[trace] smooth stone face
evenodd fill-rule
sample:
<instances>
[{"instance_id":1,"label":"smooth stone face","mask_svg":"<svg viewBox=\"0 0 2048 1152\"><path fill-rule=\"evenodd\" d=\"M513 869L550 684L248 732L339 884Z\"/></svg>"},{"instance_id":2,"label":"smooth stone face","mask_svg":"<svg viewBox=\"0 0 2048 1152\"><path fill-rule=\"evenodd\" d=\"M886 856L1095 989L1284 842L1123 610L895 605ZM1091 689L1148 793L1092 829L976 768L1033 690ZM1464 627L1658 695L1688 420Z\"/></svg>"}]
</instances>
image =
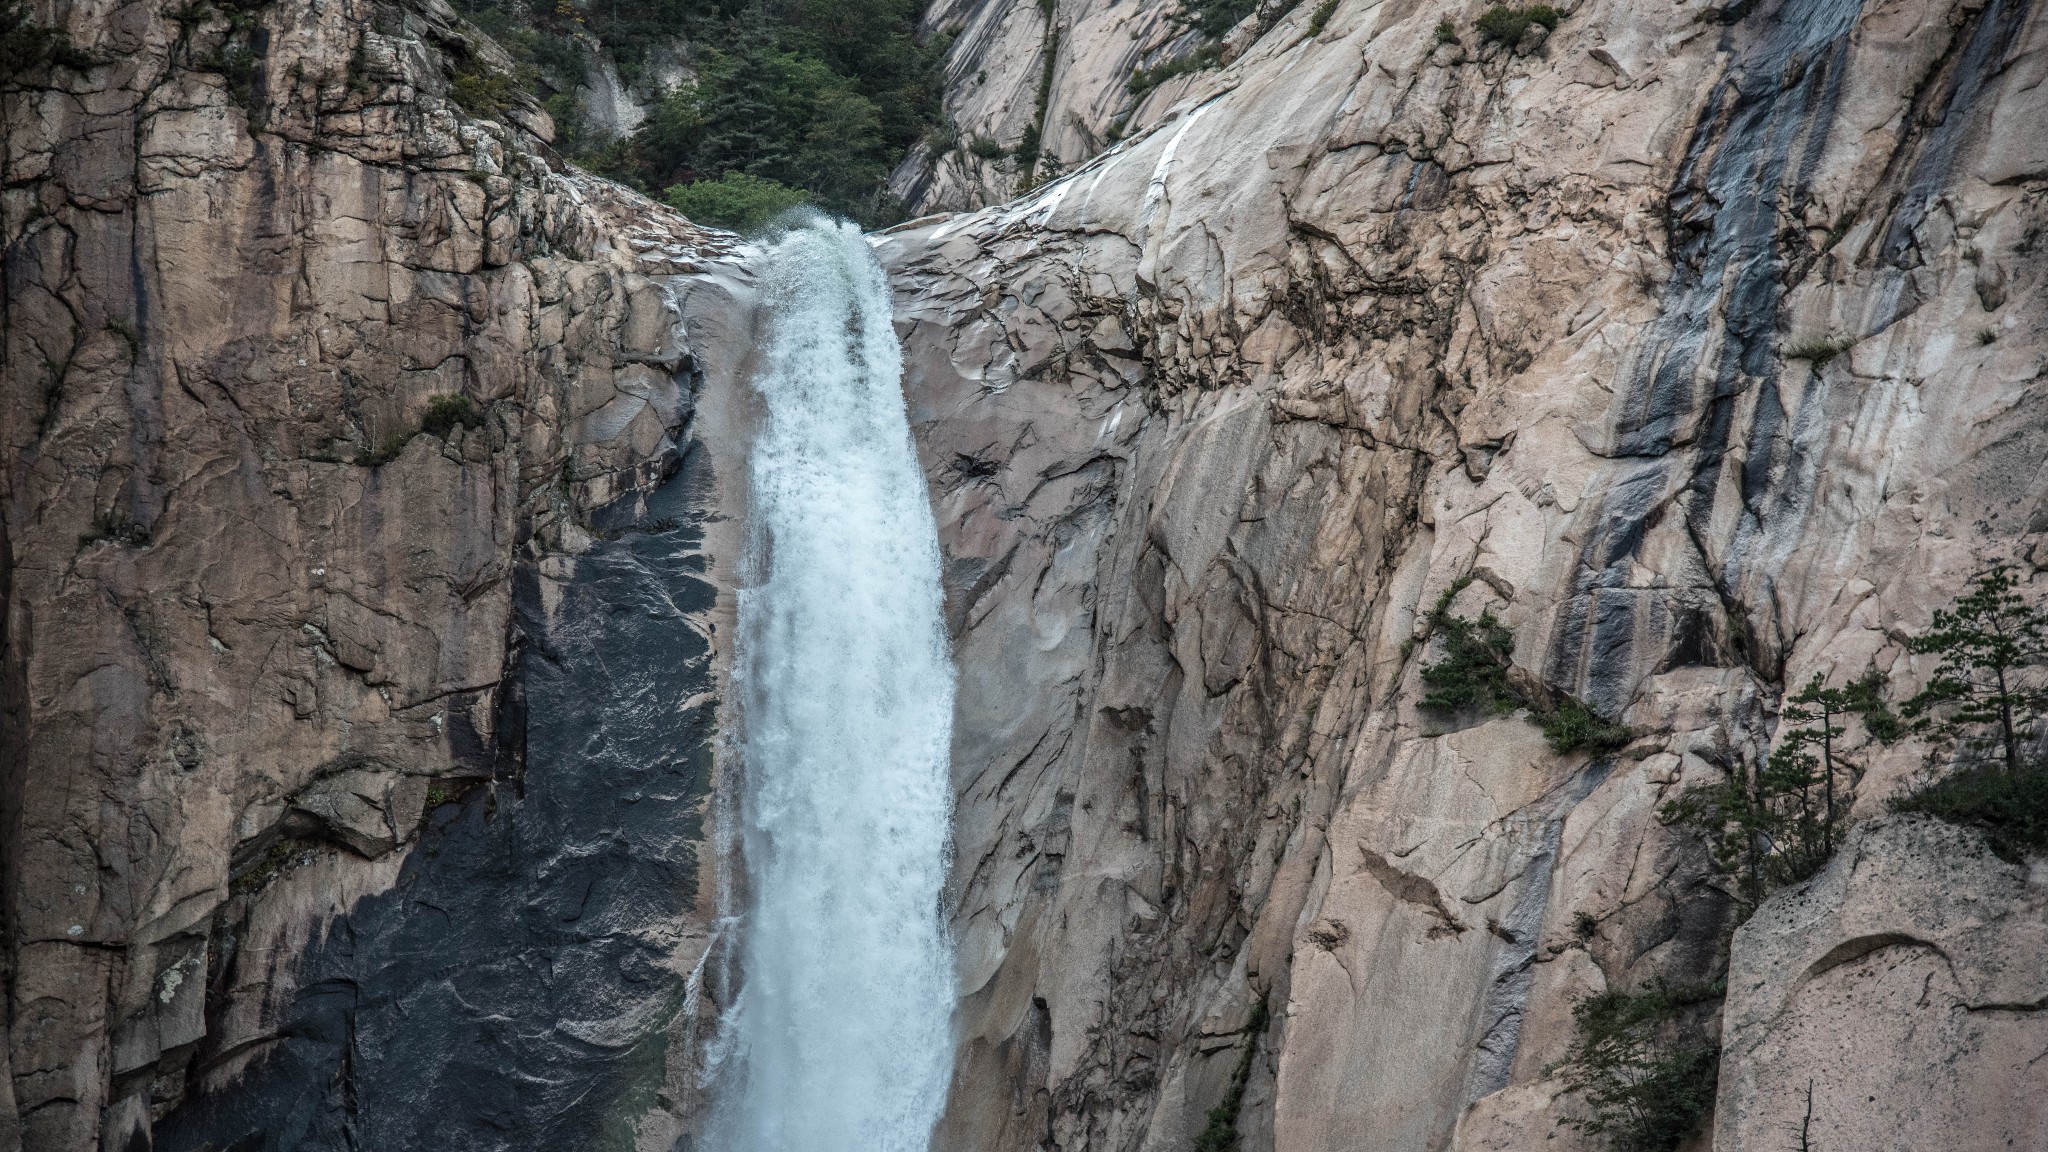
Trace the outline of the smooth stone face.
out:
<instances>
[{"instance_id":1,"label":"smooth stone face","mask_svg":"<svg viewBox=\"0 0 2048 1152\"><path fill-rule=\"evenodd\" d=\"M255 1048L189 1086L186 1103L154 1126L156 1148L231 1147L249 1140L276 1146L497 1148L508 1130L563 1147L595 1144L608 1128L636 1121L631 1093L661 1082L668 1028L677 1021L681 988L703 951L703 813L712 782L711 648L698 623L715 606L695 523L709 475L687 469L649 501L649 522L576 558L559 580L525 567L515 579L517 760L453 798L433 804L392 886L336 909L296 963L248 992L275 1008L240 1013L262 1031L229 1039Z\"/></svg>"},{"instance_id":2,"label":"smooth stone face","mask_svg":"<svg viewBox=\"0 0 2048 1152\"><path fill-rule=\"evenodd\" d=\"M270 61L243 103L206 61L229 17L194 26L163 5L62 4L47 12L104 65L11 90L5 104L8 329L0 378L0 601L0 793L11 1000L0 1035L0 1150L191 1147L256 1137L272 1146L479 1146L509 1126L582 1147L604 1130L671 1145L694 1109L686 990L714 914L703 853L717 592L731 576L705 548L734 438L699 433L698 409L723 405L738 355L696 341L686 311L745 335L748 320L732 240L548 158L537 106L483 122L447 99L448 47L466 36L447 7L282 2L249 10ZM437 399L461 394L472 407L445 428L421 428ZM471 60L507 72L512 59L478 36Z\"/></svg>"},{"instance_id":3,"label":"smooth stone face","mask_svg":"<svg viewBox=\"0 0 2048 1152\"><path fill-rule=\"evenodd\" d=\"M2034 381L2048 310L2029 235L2045 226L2009 125L2042 113L2043 21L2022 6L1765 4L1721 14L1587 0L1515 46L1481 44L1463 8L1293 5L1262 35L1240 28L1227 65L1170 80L1132 107L1123 84L1171 38L1170 4L1060 4L1042 140L1070 173L1012 200L1020 177L959 153L897 173L917 211L955 211L879 242L897 281L910 401L947 552L949 617L963 671L956 742L956 904L965 1042L941 1148L1185 1148L1246 1068L1237 1132L1248 1150L1590 1148L1583 1103L1555 1075L1584 995L1718 974L1729 910L1696 840L1658 818L1660 804L1770 750L1784 685L1881 669L1903 699L1932 669L1902 647L1988 557L2040 557L2048 414ZM1609 761L1551 753L1529 720L1421 713L1432 607L1449 591L1455 615L1495 614L1514 635L1516 683L1575 696L1642 735ZM972 1L935 7L931 25L955 30L948 107L966 137L1011 140L1035 119L1048 20L1034 2ZM1952 1061L2010 1088L2009 1044L2048 1044L2038 1012L1921 1028L1905 1054L1849 1078L1906 1107L1930 1094L1912 1068ZM1834 1076L1820 1016L1875 1030L1893 991L1793 997L1765 1070L1783 1083ZM1876 746L1855 730L1844 741L1864 772L1853 813L1872 819L1924 762L1920 745ZM1981 1121L1943 1103L1913 1121L1920 1145L1977 1146L2031 1115L1984 1100ZM1785 1131L1783 1102L1737 1103L1728 1087L1716 1139L1742 1131ZM2041 916L2031 895L1993 885L1982 899L2021 940ZM1930 75L1946 76L1940 127L1909 111ZM1950 953L1981 978L2000 962L1986 953ZM1827 879L1810 899L1873 899ZM1245 1030L1261 997L1271 1017L1254 1044ZM1761 944L1735 939L1738 973Z\"/></svg>"}]
</instances>

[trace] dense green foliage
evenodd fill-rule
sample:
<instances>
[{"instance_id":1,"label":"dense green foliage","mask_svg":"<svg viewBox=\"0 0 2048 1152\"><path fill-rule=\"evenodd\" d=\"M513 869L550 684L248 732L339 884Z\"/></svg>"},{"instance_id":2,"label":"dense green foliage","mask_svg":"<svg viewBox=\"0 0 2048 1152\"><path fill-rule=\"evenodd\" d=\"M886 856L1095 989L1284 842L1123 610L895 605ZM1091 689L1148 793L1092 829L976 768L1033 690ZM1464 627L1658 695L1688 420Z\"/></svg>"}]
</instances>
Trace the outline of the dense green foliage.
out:
<instances>
[{"instance_id":1,"label":"dense green foliage","mask_svg":"<svg viewBox=\"0 0 2048 1152\"><path fill-rule=\"evenodd\" d=\"M652 193L736 174L803 192L813 203L873 226L901 216L883 186L888 173L940 119L940 66L947 43L917 40L918 0L596 0L586 9L534 0L457 0L458 10L505 45L519 62L519 74L506 80L457 72L455 97L477 115L492 115L509 101L512 82L534 94L556 119L560 150L593 169ZM685 37L697 81L665 96L630 141L599 140L585 123L574 93L588 78L585 36L609 49L628 85L643 78L650 46L665 37ZM703 202L733 209L735 187L704 193Z\"/></svg>"},{"instance_id":2,"label":"dense green foliage","mask_svg":"<svg viewBox=\"0 0 2048 1152\"><path fill-rule=\"evenodd\" d=\"M871 225L890 222L901 214L882 186L890 170L939 118L939 68L945 44L920 44L915 38L916 0L793 0L772 4L756 0L728 20L702 22L697 32L699 82L664 99L613 172L653 189L740 173L805 191L821 206Z\"/></svg>"},{"instance_id":3,"label":"dense green foliage","mask_svg":"<svg viewBox=\"0 0 2048 1152\"><path fill-rule=\"evenodd\" d=\"M1477 20L1475 26L1483 41L1492 40L1512 45L1518 42L1532 24L1554 29L1559 21L1560 13L1550 5L1539 4L1524 8L1496 5L1485 11Z\"/></svg>"},{"instance_id":4,"label":"dense green foliage","mask_svg":"<svg viewBox=\"0 0 2048 1152\"><path fill-rule=\"evenodd\" d=\"M742 0L588 0L587 6L554 5L553 12L578 11L581 23L594 38L609 48L623 82L630 86L641 81L649 49L663 38L694 30L691 26L709 17L731 16L740 9Z\"/></svg>"},{"instance_id":5,"label":"dense green foliage","mask_svg":"<svg viewBox=\"0 0 2048 1152\"><path fill-rule=\"evenodd\" d=\"M803 190L789 187L772 180L730 170L721 178L671 186L663 197L669 205L696 222L745 233L757 231L790 210L809 203L809 198Z\"/></svg>"},{"instance_id":6,"label":"dense green foliage","mask_svg":"<svg viewBox=\"0 0 2048 1152\"><path fill-rule=\"evenodd\" d=\"M1562 1068L1567 1086L1583 1094L1592 1115L1570 1123L1591 1135L1606 1135L1619 1152L1670 1152L1694 1134L1715 1096L1719 1049L1701 1037L1692 1008L1709 1004L1723 993L1718 985L1675 987L1660 982L1639 993L1610 991L1585 998L1574 1005L1575 1039Z\"/></svg>"}]
</instances>

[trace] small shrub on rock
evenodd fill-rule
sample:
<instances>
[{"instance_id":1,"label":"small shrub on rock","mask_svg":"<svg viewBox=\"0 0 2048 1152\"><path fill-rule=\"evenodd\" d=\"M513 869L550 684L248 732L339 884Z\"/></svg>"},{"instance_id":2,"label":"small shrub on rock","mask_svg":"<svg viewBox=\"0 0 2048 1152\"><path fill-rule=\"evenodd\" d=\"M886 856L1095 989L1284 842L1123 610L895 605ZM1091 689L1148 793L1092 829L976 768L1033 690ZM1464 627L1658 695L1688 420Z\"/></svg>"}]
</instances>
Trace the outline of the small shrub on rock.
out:
<instances>
[{"instance_id":1,"label":"small shrub on rock","mask_svg":"<svg viewBox=\"0 0 2048 1152\"><path fill-rule=\"evenodd\" d=\"M1994 853L2011 863L2022 864L2029 855L2048 854L2048 766L2036 763L2010 773L1997 764L1980 764L1963 770L1890 802L1893 811L1919 814L1982 831Z\"/></svg>"},{"instance_id":2,"label":"small shrub on rock","mask_svg":"<svg viewBox=\"0 0 2048 1152\"><path fill-rule=\"evenodd\" d=\"M1783 354L1786 359L1802 359L1810 361L1816 372L1853 345L1852 341L1815 340L1786 347Z\"/></svg>"},{"instance_id":3,"label":"small shrub on rock","mask_svg":"<svg viewBox=\"0 0 2048 1152\"><path fill-rule=\"evenodd\" d=\"M494 118L517 101L516 90L511 78L481 65L472 65L455 70L451 81L450 96L458 106L473 115L482 118Z\"/></svg>"},{"instance_id":4,"label":"small shrub on rock","mask_svg":"<svg viewBox=\"0 0 2048 1152\"><path fill-rule=\"evenodd\" d=\"M1507 678L1513 645L1513 635L1489 612L1485 612L1475 621L1440 613L1434 624L1444 636L1444 653L1441 659L1423 669L1422 680L1431 689L1422 701L1423 707L1448 712L1476 709L1488 713L1509 712L1524 702Z\"/></svg>"},{"instance_id":5,"label":"small shrub on rock","mask_svg":"<svg viewBox=\"0 0 2048 1152\"><path fill-rule=\"evenodd\" d=\"M37 24L27 5L17 2L0 4L0 81L12 81L26 73L51 65L82 71L98 63L89 55L79 50L63 31Z\"/></svg>"},{"instance_id":6,"label":"small shrub on rock","mask_svg":"<svg viewBox=\"0 0 2048 1152\"><path fill-rule=\"evenodd\" d=\"M1259 8L1259 0L1185 0L1175 18L1178 22L1191 27L1212 38L1225 35Z\"/></svg>"},{"instance_id":7,"label":"small shrub on rock","mask_svg":"<svg viewBox=\"0 0 2048 1152\"><path fill-rule=\"evenodd\" d=\"M421 431L446 439L457 426L473 429L481 427L485 419L484 413L465 394L448 394L432 397L421 422Z\"/></svg>"},{"instance_id":8,"label":"small shrub on rock","mask_svg":"<svg viewBox=\"0 0 2048 1152\"><path fill-rule=\"evenodd\" d=\"M1477 20L1475 27L1483 41L1497 41L1512 46L1518 42L1531 25L1540 25L1548 29L1555 29L1560 19L1560 13L1552 6L1541 4L1523 8L1495 5L1484 12Z\"/></svg>"},{"instance_id":9,"label":"small shrub on rock","mask_svg":"<svg viewBox=\"0 0 2048 1152\"><path fill-rule=\"evenodd\" d=\"M109 509L96 514L88 531L79 535L79 546L81 550L102 541L112 541L122 545L137 547L148 544L150 540L150 534L147 528L129 518L126 512L118 509Z\"/></svg>"},{"instance_id":10,"label":"small shrub on rock","mask_svg":"<svg viewBox=\"0 0 2048 1152\"><path fill-rule=\"evenodd\" d=\"M1218 66L1222 60L1222 48L1220 44L1211 43L1203 45L1184 56L1169 60L1149 68L1140 68L1134 71L1126 83L1127 92L1140 101L1154 89L1171 79Z\"/></svg>"},{"instance_id":11,"label":"small shrub on rock","mask_svg":"<svg viewBox=\"0 0 2048 1152\"><path fill-rule=\"evenodd\" d=\"M758 231L783 214L810 202L809 196L801 189L789 187L777 181L741 172L728 172L718 180L702 180L669 188L664 197L667 204L697 223L744 233Z\"/></svg>"},{"instance_id":12,"label":"small shrub on rock","mask_svg":"<svg viewBox=\"0 0 2048 1152\"><path fill-rule=\"evenodd\" d=\"M1420 703L1422 708L1445 714L1468 713L1499 714L1523 707L1541 708L1510 680L1514 635L1489 611L1484 611L1476 621L1455 616L1449 610L1458 593L1471 584L1471 576L1456 581L1442 593L1428 618L1431 630L1443 637L1442 657L1422 669L1421 678L1429 690ZM1561 704L1537 719L1554 751L1565 753L1585 749L1601 755L1624 746L1634 737L1628 728L1605 721L1580 700L1564 695Z\"/></svg>"},{"instance_id":13,"label":"small shrub on rock","mask_svg":"<svg viewBox=\"0 0 2048 1152\"><path fill-rule=\"evenodd\" d=\"M1562 1068L1566 1086L1581 1093L1592 1111L1588 1118L1566 1122L1591 1135L1605 1135L1619 1152L1670 1152L1696 1133L1702 1117L1714 1102L1719 1060L1719 1048L1702 1037L1694 1007L1708 1005L1723 994L1719 984L1676 986L1660 982L1639 993L1611 990L1576 1002L1573 1012L1577 1035Z\"/></svg>"},{"instance_id":14,"label":"small shrub on rock","mask_svg":"<svg viewBox=\"0 0 2048 1152\"><path fill-rule=\"evenodd\" d=\"M1586 749L1598 754L1617 750L1628 744L1634 736L1627 727L1607 722L1580 701L1567 697L1557 709L1543 720L1543 731L1553 750L1562 753Z\"/></svg>"}]
</instances>

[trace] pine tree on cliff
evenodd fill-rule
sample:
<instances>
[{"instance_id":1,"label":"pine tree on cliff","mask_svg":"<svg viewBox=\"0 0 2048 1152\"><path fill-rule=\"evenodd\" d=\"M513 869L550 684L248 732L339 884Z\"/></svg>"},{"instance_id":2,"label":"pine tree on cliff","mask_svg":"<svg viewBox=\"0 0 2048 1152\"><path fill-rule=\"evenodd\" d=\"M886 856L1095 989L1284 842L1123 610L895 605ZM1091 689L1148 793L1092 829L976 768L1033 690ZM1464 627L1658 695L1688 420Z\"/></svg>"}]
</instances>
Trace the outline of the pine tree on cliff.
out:
<instances>
[{"instance_id":1,"label":"pine tree on cliff","mask_svg":"<svg viewBox=\"0 0 2048 1152\"><path fill-rule=\"evenodd\" d=\"M1816 672L1799 692L1787 699L1782 719L1807 726L1818 720L1819 726L1795 728L1786 733L1771 761L1786 761L1788 784L1800 790L1802 810L1807 808L1805 789L1812 783L1822 793L1818 800L1819 846L1823 863L1835 850L1838 825L1847 806L1846 789L1837 788L1840 775L1847 772L1850 787L1861 777L1862 769L1842 755L1836 742L1847 733L1839 723L1851 716L1861 716L1866 731L1887 744L1901 735L1899 722L1882 700L1885 676L1873 667L1863 676L1840 687L1824 687L1822 674ZM1819 748L1818 759L1808 749Z\"/></svg>"},{"instance_id":2,"label":"pine tree on cliff","mask_svg":"<svg viewBox=\"0 0 2048 1152\"><path fill-rule=\"evenodd\" d=\"M2037 734L2043 714L2048 712L2048 684L2027 670L2048 664L2048 611L2028 602L2010 565L1999 563L1973 578L1971 589L1949 609L1935 611L1931 631L1908 642L1912 652L1939 655L1942 659L1925 689L1906 702L1902 709L1919 729L1976 754L1993 751L2009 775L2021 771L2024 742Z\"/></svg>"}]
</instances>

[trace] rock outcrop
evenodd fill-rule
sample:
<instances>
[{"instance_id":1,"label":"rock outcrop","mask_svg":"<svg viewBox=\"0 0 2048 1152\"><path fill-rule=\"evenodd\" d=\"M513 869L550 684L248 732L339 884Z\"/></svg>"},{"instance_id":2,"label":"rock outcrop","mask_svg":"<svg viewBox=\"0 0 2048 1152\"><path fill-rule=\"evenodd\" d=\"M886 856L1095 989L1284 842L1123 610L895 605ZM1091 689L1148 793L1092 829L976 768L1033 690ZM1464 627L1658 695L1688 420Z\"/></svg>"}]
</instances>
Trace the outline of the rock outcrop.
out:
<instances>
[{"instance_id":1,"label":"rock outcrop","mask_svg":"<svg viewBox=\"0 0 2048 1152\"><path fill-rule=\"evenodd\" d=\"M0 395L0 594L5 606L0 682L0 817L7 945L0 1148L487 1147L506 1129L576 1148L638 1126L664 1148L663 1079L689 1084L665 1050L689 1031L691 973L707 942L709 868L700 868L714 705L710 627L718 579L702 547L720 441L700 434L729 369L695 328L747 320L727 238L559 163L546 114L491 82L510 62L442 4L276 2L262 5L55 3L39 13L76 51L4 84L5 386Z\"/></svg>"},{"instance_id":2,"label":"rock outcrop","mask_svg":"<svg viewBox=\"0 0 2048 1152\"><path fill-rule=\"evenodd\" d=\"M1991 855L1976 837L1942 825L1891 818L1859 828L1830 872L1770 905L1737 933L1725 1020L1723 1080L1713 1148L1739 1151L1783 1147L1790 1133L1803 1133L1808 1147L1904 1147L2041 1148L2048 1139L2048 1101L2041 1095L2042 1014L2048 1011L2048 886L2022 868Z\"/></svg>"},{"instance_id":3,"label":"rock outcrop","mask_svg":"<svg viewBox=\"0 0 2048 1152\"><path fill-rule=\"evenodd\" d=\"M1912 1069L1939 1062L1971 1092L2041 1094L2048 1021L2018 955L2041 930L2040 879L1990 859L1965 877L1977 945L1891 944L1823 977L1807 958L1895 931L1944 880L1890 884L1937 832L1868 831L1809 888L1781 896L1727 945L1731 910L1697 842L1658 819L1659 804L1769 750L1786 686L1878 668L1904 696L1932 669L1903 646L1987 559L2048 557L2048 401L2041 238L2048 229L2048 18L2024 1L1633 5L1585 0L1506 45L1475 34L1476 5L1273 5L1233 34L1224 67L1185 74L1132 108L1108 97L1164 43L1166 6L1015 3L936 8L957 40L952 106L991 126L1037 118L1070 172L1013 202L896 231L881 246L898 279L910 398L940 519L962 683L956 752L963 1044L943 1148L1173 1149L1226 1122L1250 1150L1597 1147L1569 1124L1585 1107L1555 1073L1586 993L1710 979L1733 963L1718 1146L1761 1147L1810 1077L1848 1146L1871 1146L1895 1114L1840 1115L1852 1085L1912 1102L1936 1094ZM1525 714L1457 724L1417 710L1435 604L1468 619L1490 610L1513 631L1516 680L1537 706L1573 697L1635 734L1617 755L1555 754ZM1919 1110L1911 1147L2039 1140L2027 1107L1970 1095ZM1856 817L1874 817L1924 761L1913 743L1864 748ZM1887 1036L1917 1026L1910 1052L1842 1078L1834 1038ZM1895 956L1947 980L1920 1027L1885 1014L1907 979ZM917 189L929 207L975 206L984 194L941 169ZM1077 125L1129 114L1124 141L1086 159ZM1037 90L1018 49L1034 26L1059 49Z\"/></svg>"}]
</instances>

